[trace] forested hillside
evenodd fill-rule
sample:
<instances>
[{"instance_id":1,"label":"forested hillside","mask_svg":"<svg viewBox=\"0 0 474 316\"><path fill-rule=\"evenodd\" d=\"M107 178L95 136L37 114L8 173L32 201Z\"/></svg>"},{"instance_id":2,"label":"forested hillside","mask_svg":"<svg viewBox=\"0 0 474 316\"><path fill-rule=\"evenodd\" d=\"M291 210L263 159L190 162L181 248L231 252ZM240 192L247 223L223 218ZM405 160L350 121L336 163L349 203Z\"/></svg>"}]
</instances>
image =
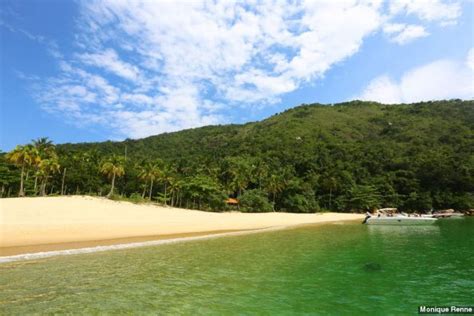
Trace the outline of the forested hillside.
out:
<instances>
[{"instance_id":1,"label":"forested hillside","mask_svg":"<svg viewBox=\"0 0 474 316\"><path fill-rule=\"evenodd\" d=\"M413 104L391 105L356 101L333 105L302 105L258 122L241 125L210 126L154 136L142 139L116 142L52 145L44 140L17 149L17 156L3 154L0 167L2 196L19 194L22 167L24 172L24 194L68 194L119 195L137 200L148 199L177 206L198 208L208 210L223 210L227 207L224 201L229 197L239 198L241 211L272 211L311 212L321 210L366 210L378 207L397 207L404 210L424 210L446 208L462 210L474 207L474 101L451 100ZM17 159L21 149L29 148L30 158ZM53 159L57 166L47 168ZM49 161L41 166L41 160Z\"/></svg>"}]
</instances>

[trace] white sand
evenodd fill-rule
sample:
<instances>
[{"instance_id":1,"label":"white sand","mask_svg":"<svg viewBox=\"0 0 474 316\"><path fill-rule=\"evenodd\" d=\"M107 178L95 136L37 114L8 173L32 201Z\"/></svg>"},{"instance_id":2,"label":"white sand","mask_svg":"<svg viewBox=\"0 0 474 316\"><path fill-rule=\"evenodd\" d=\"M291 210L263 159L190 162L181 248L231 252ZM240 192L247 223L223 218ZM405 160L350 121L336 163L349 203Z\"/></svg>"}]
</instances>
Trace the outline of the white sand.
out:
<instances>
[{"instance_id":1,"label":"white sand","mask_svg":"<svg viewBox=\"0 0 474 316\"><path fill-rule=\"evenodd\" d=\"M12 247L59 243L105 240L144 236L150 236L254 229L347 220L363 219L363 215L359 214L335 213L313 214L273 213L243 213L235 212L217 213L162 207L151 205L138 205L126 202L118 202L105 199L83 196L72 196L70 197L45 197L0 199L0 247Z\"/></svg>"}]
</instances>

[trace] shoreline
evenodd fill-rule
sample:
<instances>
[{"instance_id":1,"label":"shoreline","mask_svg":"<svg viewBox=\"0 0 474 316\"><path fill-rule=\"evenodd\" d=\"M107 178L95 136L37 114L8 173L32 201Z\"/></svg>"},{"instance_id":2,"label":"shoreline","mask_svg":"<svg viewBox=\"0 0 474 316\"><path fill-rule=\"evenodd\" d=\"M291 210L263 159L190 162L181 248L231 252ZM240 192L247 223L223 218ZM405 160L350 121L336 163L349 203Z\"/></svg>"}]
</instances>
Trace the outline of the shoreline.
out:
<instances>
[{"instance_id":1,"label":"shoreline","mask_svg":"<svg viewBox=\"0 0 474 316\"><path fill-rule=\"evenodd\" d=\"M85 249L106 248L116 249L118 245L132 245L169 243L175 241L193 240L262 231L331 222L363 219L363 214L339 213L316 213L304 214L273 212L269 213L250 213L230 212L218 213L130 203L85 196L69 196L67 197L39 197L0 199L0 259L37 253L66 252L74 252Z\"/></svg>"},{"instance_id":2,"label":"shoreline","mask_svg":"<svg viewBox=\"0 0 474 316\"><path fill-rule=\"evenodd\" d=\"M251 230L224 230L222 231L213 231L205 232L187 233L163 235L128 237L100 240L82 241L58 243L41 244L6 247L0 248L0 259L3 257L7 257L17 255L56 251L81 249L86 248L92 248L100 246L112 246L124 244L144 243L149 242L168 240L180 239L184 240L188 238L219 235L227 233L253 231Z\"/></svg>"},{"instance_id":3,"label":"shoreline","mask_svg":"<svg viewBox=\"0 0 474 316\"><path fill-rule=\"evenodd\" d=\"M27 253L13 254L15 255L0 256L0 264L5 263L28 260L40 259L58 256L81 254L110 251L113 250L128 249L177 243L211 239L260 233L298 227L296 226L271 227L252 230L235 231L211 234L207 234L184 237L168 238L144 241L104 245L99 245L91 247L77 248L46 251Z\"/></svg>"},{"instance_id":4,"label":"shoreline","mask_svg":"<svg viewBox=\"0 0 474 316\"><path fill-rule=\"evenodd\" d=\"M61 256L83 254L137 248L155 246L171 244L187 242L213 239L225 237L230 237L254 234L297 228L302 227L323 225L338 222L350 222L356 220L344 220L342 221L330 221L311 224L304 224L284 226L277 226L248 230L240 230L215 233L211 232L202 234L188 234L191 236L166 238L171 236L161 236L161 239L152 239L144 241L136 242L102 244L99 240L95 242L99 243L95 246L72 248L65 247L71 243L58 244L54 246L65 246L56 250L49 250L43 251L14 253L4 256L0 256L0 264L22 261L43 259L52 257ZM25 246L34 249L41 249L34 246ZM49 246L47 245L38 245L41 246ZM108 242L106 240L102 242Z\"/></svg>"}]
</instances>

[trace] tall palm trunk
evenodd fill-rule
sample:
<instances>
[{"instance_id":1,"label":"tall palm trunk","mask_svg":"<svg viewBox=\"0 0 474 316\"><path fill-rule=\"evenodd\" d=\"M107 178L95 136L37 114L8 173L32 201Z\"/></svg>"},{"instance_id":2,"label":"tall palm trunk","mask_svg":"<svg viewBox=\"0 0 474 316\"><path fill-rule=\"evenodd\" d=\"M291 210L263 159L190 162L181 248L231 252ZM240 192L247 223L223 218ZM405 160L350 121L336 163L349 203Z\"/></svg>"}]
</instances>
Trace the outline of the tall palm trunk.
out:
<instances>
[{"instance_id":1,"label":"tall palm trunk","mask_svg":"<svg viewBox=\"0 0 474 316\"><path fill-rule=\"evenodd\" d=\"M273 202L273 203L272 207L274 212L275 212L275 203L276 197L276 193L274 190L273 195L273 200L272 198Z\"/></svg>"},{"instance_id":2,"label":"tall palm trunk","mask_svg":"<svg viewBox=\"0 0 474 316\"><path fill-rule=\"evenodd\" d=\"M166 206L167 204L167 185L165 181L164 188L164 202Z\"/></svg>"},{"instance_id":3,"label":"tall palm trunk","mask_svg":"<svg viewBox=\"0 0 474 316\"><path fill-rule=\"evenodd\" d=\"M34 186L34 195L37 195L37 187L38 177L39 176L35 175Z\"/></svg>"},{"instance_id":4,"label":"tall palm trunk","mask_svg":"<svg viewBox=\"0 0 474 316\"><path fill-rule=\"evenodd\" d=\"M329 210L331 210L332 204L332 188L330 188L329 197Z\"/></svg>"},{"instance_id":5,"label":"tall palm trunk","mask_svg":"<svg viewBox=\"0 0 474 316\"><path fill-rule=\"evenodd\" d=\"M64 195L65 181L65 179L67 168L64 168L63 173L62 181L61 186L61 195Z\"/></svg>"},{"instance_id":6,"label":"tall palm trunk","mask_svg":"<svg viewBox=\"0 0 474 316\"><path fill-rule=\"evenodd\" d=\"M109 198L113 195L115 183L115 177L116 175L114 171L113 174L111 186L111 189L107 196Z\"/></svg>"},{"instance_id":7,"label":"tall palm trunk","mask_svg":"<svg viewBox=\"0 0 474 316\"><path fill-rule=\"evenodd\" d=\"M23 197L25 195L24 190L24 169L25 167L23 163L22 167L21 172L20 184L19 197Z\"/></svg>"},{"instance_id":8,"label":"tall palm trunk","mask_svg":"<svg viewBox=\"0 0 474 316\"><path fill-rule=\"evenodd\" d=\"M46 196L46 188L48 175L46 174L41 186L41 196Z\"/></svg>"},{"instance_id":9,"label":"tall palm trunk","mask_svg":"<svg viewBox=\"0 0 474 316\"><path fill-rule=\"evenodd\" d=\"M154 182L152 178L150 182L149 197L149 201L151 201L152 197L153 186L153 182Z\"/></svg>"}]
</instances>

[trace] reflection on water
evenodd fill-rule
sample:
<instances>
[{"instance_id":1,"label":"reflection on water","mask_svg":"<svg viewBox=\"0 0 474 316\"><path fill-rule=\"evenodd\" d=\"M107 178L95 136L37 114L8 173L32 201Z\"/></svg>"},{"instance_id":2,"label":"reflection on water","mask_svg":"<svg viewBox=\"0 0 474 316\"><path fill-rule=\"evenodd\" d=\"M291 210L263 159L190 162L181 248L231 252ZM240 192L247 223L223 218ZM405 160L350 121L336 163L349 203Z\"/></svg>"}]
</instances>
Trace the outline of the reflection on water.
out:
<instances>
[{"instance_id":1,"label":"reflection on water","mask_svg":"<svg viewBox=\"0 0 474 316\"><path fill-rule=\"evenodd\" d=\"M435 225L428 225L422 226L424 225L405 226L401 225L402 226L390 225L367 225L369 233L392 234L403 234L401 235L409 234L413 234L415 235L429 233L434 233L439 232L441 226Z\"/></svg>"},{"instance_id":2,"label":"reflection on water","mask_svg":"<svg viewBox=\"0 0 474 316\"><path fill-rule=\"evenodd\" d=\"M410 236L431 235L435 238L435 235L440 233L440 226L436 225L431 225L421 226L423 225L415 226L407 226L385 225L367 225L366 227L369 234L379 238L390 239L398 237L405 239Z\"/></svg>"}]
</instances>

